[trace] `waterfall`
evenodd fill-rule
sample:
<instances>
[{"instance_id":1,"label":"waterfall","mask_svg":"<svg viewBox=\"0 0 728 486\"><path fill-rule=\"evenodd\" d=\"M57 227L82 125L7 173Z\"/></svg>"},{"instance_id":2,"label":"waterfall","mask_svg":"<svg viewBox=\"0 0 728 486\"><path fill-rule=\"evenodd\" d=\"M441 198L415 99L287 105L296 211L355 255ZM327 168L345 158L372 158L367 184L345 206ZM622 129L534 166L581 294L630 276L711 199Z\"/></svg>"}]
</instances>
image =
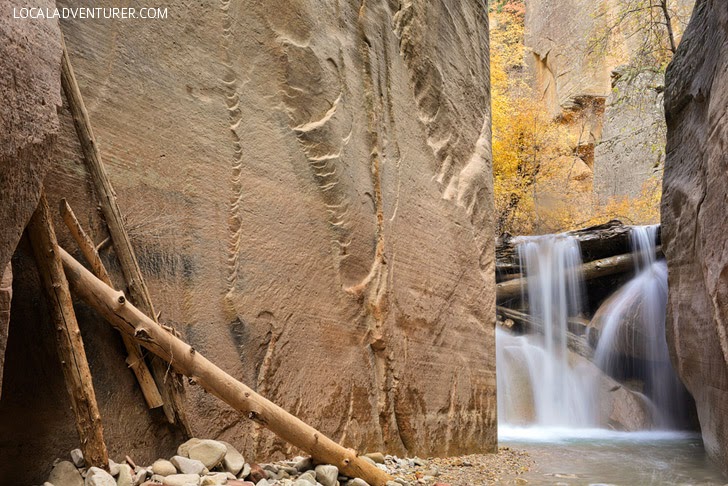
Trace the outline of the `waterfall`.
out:
<instances>
[{"instance_id":1,"label":"waterfall","mask_svg":"<svg viewBox=\"0 0 728 486\"><path fill-rule=\"evenodd\" d=\"M522 290L529 307L529 314L543 324L543 336L514 336L502 331L497 332L497 355L499 399L499 414L502 422L548 426L594 426L593 404L589 398L589 383L570 366L567 345L568 318L582 313L584 285L581 269L582 260L578 240L564 235L547 235L536 237L524 237L518 246L518 251L522 274L528 277L527 288Z\"/></svg>"},{"instance_id":2,"label":"waterfall","mask_svg":"<svg viewBox=\"0 0 728 486\"><path fill-rule=\"evenodd\" d=\"M667 298L667 267L665 261L656 261L657 226L645 226L632 228L630 236L632 252L636 262L636 276L609 298L597 314L602 316L600 337L594 358L595 363L608 374L621 378L628 376L644 382L644 391L654 404L658 415L652 419L658 427L672 427L678 425L677 421L683 416L684 390L671 365L665 334L665 317Z\"/></svg>"},{"instance_id":3,"label":"waterfall","mask_svg":"<svg viewBox=\"0 0 728 486\"><path fill-rule=\"evenodd\" d=\"M685 414L686 393L671 367L665 333L665 314L667 294L667 268L664 261L656 259L657 226L632 227L630 241L636 269L635 276L604 302L592 319L590 328L599 338L592 362L570 351L567 346L569 319L587 314L580 247L576 239L567 235L550 235L520 238L517 245L522 275L527 277L522 297L524 309L535 322L531 334L518 336L499 328L496 333L496 350L499 423L509 426L536 426L544 430L583 430L598 427L623 427L627 430L676 427Z\"/></svg>"}]
</instances>

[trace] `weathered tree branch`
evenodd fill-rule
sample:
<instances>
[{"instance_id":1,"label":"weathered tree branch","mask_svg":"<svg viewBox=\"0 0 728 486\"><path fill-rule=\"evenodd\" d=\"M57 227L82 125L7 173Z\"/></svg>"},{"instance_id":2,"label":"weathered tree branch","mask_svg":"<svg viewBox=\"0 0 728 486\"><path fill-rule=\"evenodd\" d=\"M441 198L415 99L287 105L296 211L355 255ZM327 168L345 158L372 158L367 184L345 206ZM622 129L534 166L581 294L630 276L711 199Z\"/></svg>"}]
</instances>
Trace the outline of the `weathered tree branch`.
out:
<instances>
[{"instance_id":1,"label":"weathered tree branch","mask_svg":"<svg viewBox=\"0 0 728 486\"><path fill-rule=\"evenodd\" d=\"M73 70L65 43L62 38L63 48L61 81L88 169L91 176L119 263L132 300L146 313L154 319L156 315L148 289L138 264L132 244L125 228L122 214L116 200L116 196L102 160L92 129L89 117L77 82ZM163 395L163 409L169 422L179 424L188 436L190 431L173 379L167 379L167 366L154 358L151 363L154 377Z\"/></svg>"},{"instance_id":2,"label":"weathered tree branch","mask_svg":"<svg viewBox=\"0 0 728 486\"><path fill-rule=\"evenodd\" d=\"M73 307L71 295L60 258L55 234L45 195L41 194L39 204L28 225L27 230L44 290L55 331L57 349L67 388L76 419L76 424L84 457L89 465L108 469L108 456L106 446L104 442L102 424L83 343Z\"/></svg>"},{"instance_id":3,"label":"weathered tree branch","mask_svg":"<svg viewBox=\"0 0 728 486\"><path fill-rule=\"evenodd\" d=\"M67 201L62 199L60 205L60 213L70 232L96 277L103 281L107 286L113 287L110 277L100 258L93 242L81 226ZM145 400L149 408L157 408L162 406L164 402L155 382L144 360L140 347L129 337L122 332L121 336L128 355L126 361L136 377Z\"/></svg>"},{"instance_id":4,"label":"weathered tree branch","mask_svg":"<svg viewBox=\"0 0 728 486\"><path fill-rule=\"evenodd\" d=\"M627 253L584 263L578 271L583 272L583 277L586 281L607 276L633 271L635 269L636 261L633 254ZM496 284L496 291L497 301L503 301L519 296L528 285L530 277L521 277L523 278L510 279ZM656 253L657 257L661 255L661 247L657 247Z\"/></svg>"}]
</instances>

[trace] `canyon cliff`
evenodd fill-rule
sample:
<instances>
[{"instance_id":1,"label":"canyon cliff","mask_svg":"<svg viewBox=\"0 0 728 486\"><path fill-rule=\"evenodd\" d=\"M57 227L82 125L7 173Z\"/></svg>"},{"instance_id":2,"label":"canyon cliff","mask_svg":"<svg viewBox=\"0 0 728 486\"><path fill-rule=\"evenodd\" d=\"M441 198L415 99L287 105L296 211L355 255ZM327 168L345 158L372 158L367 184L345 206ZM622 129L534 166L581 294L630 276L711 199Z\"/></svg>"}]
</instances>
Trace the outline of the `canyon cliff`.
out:
<instances>
[{"instance_id":1,"label":"canyon cliff","mask_svg":"<svg viewBox=\"0 0 728 486\"><path fill-rule=\"evenodd\" d=\"M581 0L552 1L536 0L526 2L525 44L532 54L529 59L534 86L542 104L554 117L567 125L573 133L571 143L575 155L581 159L593 174L593 191L601 202L617 197L636 197L659 181L664 161L664 114L662 106L663 77L659 57L663 48L650 46L656 37L666 36L662 21L640 17L647 9L631 9L630 5L616 0L585 1ZM674 0L669 3L672 27L677 42L690 15L695 0Z\"/></svg>"},{"instance_id":2,"label":"canyon cliff","mask_svg":"<svg viewBox=\"0 0 728 486\"><path fill-rule=\"evenodd\" d=\"M667 118L667 152L663 182L662 215L662 241L669 268L669 296L666 328L673 361L682 379L695 399L703 437L707 453L728 473L728 330L726 326L728 321L728 254L726 250L725 211L728 194L728 157L725 144L728 139L728 122L726 118L728 103L728 3L716 0L700 0L677 53L666 74L665 107Z\"/></svg>"},{"instance_id":3,"label":"canyon cliff","mask_svg":"<svg viewBox=\"0 0 728 486\"><path fill-rule=\"evenodd\" d=\"M402 454L441 455L496 450L494 265L487 10L480 1L300 2L221 1L212 4L171 2L166 20L62 20L61 27L98 142L161 321L176 328L189 343L232 375L348 447ZM62 380L27 243L16 241L38 197L39 169L34 184L21 183L24 193L13 200L27 210L3 215L3 226L16 228L12 241L0 240L0 269L13 251L13 295L0 424L12 437L0 446L0 482L44 480L46 472L33 469L78 445ZM77 307L111 457L130 453L141 463L168 456L182 436L155 410L147 410L125 361L119 336L86 307ZM46 71L56 84L44 88L46 112L30 113L32 134L45 148L44 136L58 135L50 158L40 149L28 156L1 153L4 167L23 167L49 160L45 184L51 209L65 196L98 244L107 236L67 107L60 105L58 33L51 41L29 47L43 62L11 51L0 63ZM184 402L192 434L233 442L250 460L276 457L296 451L191 384ZM119 288L122 284L112 249L102 254ZM79 255L57 216L59 244ZM21 27L52 30L54 23L26 23ZM26 80L10 93L32 89ZM0 24L3 36L17 26ZM81 6L80 2L62 1L59 6Z\"/></svg>"}]
</instances>

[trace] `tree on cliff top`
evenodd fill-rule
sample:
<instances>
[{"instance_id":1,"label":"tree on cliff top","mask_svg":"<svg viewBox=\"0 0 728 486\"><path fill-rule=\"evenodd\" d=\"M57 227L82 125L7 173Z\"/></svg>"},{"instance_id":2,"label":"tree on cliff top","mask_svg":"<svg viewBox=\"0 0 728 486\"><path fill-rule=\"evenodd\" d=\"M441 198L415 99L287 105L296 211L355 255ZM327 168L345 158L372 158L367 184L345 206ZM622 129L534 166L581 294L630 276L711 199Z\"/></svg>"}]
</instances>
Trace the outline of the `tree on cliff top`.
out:
<instances>
[{"instance_id":1,"label":"tree on cliff top","mask_svg":"<svg viewBox=\"0 0 728 486\"><path fill-rule=\"evenodd\" d=\"M592 42L592 49L617 58L621 64L626 64L637 70L650 69L664 70L674 54L687 24L692 8L692 0L618 0L614 2L606 2L599 16L603 18Z\"/></svg>"}]
</instances>

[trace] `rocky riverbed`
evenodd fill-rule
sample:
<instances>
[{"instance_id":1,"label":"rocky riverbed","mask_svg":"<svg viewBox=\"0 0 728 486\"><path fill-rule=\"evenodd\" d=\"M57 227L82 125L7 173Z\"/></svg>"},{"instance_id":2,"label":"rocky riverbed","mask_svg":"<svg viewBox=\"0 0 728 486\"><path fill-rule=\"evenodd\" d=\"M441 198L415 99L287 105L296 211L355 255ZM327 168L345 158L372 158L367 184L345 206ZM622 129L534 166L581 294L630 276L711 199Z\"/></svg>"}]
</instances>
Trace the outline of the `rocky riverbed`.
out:
<instances>
[{"instance_id":1,"label":"rocky riverbed","mask_svg":"<svg viewBox=\"0 0 728 486\"><path fill-rule=\"evenodd\" d=\"M110 461L109 471L87 466L80 449L72 450L68 459L57 459L44 486L212 486L217 485L240 486L368 486L362 479L343 476L335 465L317 464L309 457L298 457L273 463L258 464L246 461L242 454L227 442L194 438L180 445L175 455L168 459L159 459L149 466L138 465L127 455L121 463ZM364 456L375 465L395 477L387 486L464 486L494 484L521 484L528 482L518 477L533 467L533 462L525 451L502 447L497 454L474 455L446 458L423 459L419 458L401 458L374 452Z\"/></svg>"}]
</instances>

